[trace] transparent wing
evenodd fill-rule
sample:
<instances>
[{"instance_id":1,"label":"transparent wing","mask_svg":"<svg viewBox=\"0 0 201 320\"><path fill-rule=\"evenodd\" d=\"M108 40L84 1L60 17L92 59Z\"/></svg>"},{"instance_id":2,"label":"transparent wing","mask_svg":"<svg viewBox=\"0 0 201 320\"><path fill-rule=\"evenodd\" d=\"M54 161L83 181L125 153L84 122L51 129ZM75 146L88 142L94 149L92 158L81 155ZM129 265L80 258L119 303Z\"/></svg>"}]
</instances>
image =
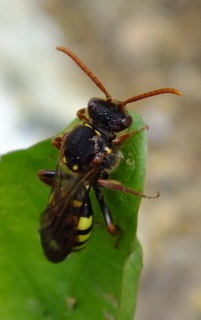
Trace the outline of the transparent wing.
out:
<instances>
[{"instance_id":1,"label":"transparent wing","mask_svg":"<svg viewBox=\"0 0 201 320\"><path fill-rule=\"evenodd\" d=\"M80 173L72 174L65 165L59 165L58 163L54 178L47 208L41 215L40 221L41 225L39 230L41 238L41 243L45 254L48 259L53 262L59 262L66 258L67 256L72 250L73 245L75 241L77 230L76 230L79 219L81 215L91 187L98 177L98 171L90 167L88 167ZM74 205L79 202L80 205Z\"/></svg>"}]
</instances>

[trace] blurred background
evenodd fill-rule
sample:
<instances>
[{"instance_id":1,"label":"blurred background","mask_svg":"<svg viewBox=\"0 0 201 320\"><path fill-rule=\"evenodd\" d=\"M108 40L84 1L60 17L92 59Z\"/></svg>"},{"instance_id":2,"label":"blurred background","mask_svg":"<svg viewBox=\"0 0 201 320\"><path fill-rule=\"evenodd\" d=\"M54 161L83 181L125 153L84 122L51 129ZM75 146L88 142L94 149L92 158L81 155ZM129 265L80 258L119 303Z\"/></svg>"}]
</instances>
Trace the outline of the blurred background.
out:
<instances>
[{"instance_id":1,"label":"blurred background","mask_svg":"<svg viewBox=\"0 0 201 320\"><path fill-rule=\"evenodd\" d=\"M182 97L171 95L163 95L130 104L129 108L143 116L150 128L148 132L148 163L145 193L150 195L160 190L161 196L158 200L143 200L139 215L139 230L138 234L144 249L144 265L139 292L139 300L135 319L140 320L196 320L201 319L201 232L200 201L201 179L200 168L201 152L200 148L201 132L200 128L201 86L201 0L135 0L104 0L100 1L78 0L20 0L0 0L0 41L1 45L0 60L0 153L2 154L18 149L26 148L42 140L56 135L74 118L77 110L85 107L90 97L103 95L87 76L64 54L55 50L56 46L63 45L74 51L102 82L113 97L122 100L144 92L163 87L175 87L183 93Z\"/></svg>"}]
</instances>

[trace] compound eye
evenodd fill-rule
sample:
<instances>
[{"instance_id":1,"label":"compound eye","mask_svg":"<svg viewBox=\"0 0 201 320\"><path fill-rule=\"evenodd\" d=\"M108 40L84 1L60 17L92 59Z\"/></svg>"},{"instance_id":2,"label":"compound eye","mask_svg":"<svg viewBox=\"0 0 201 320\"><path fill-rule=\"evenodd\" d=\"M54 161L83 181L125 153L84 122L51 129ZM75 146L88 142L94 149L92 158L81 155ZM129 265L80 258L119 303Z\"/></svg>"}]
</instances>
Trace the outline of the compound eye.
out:
<instances>
[{"instance_id":1,"label":"compound eye","mask_svg":"<svg viewBox=\"0 0 201 320\"><path fill-rule=\"evenodd\" d=\"M88 108L92 108L92 109L96 107L97 98L91 98L88 103Z\"/></svg>"},{"instance_id":2,"label":"compound eye","mask_svg":"<svg viewBox=\"0 0 201 320\"><path fill-rule=\"evenodd\" d=\"M121 120L121 124L125 127L127 128L130 127L133 121L132 117L128 114Z\"/></svg>"}]
</instances>

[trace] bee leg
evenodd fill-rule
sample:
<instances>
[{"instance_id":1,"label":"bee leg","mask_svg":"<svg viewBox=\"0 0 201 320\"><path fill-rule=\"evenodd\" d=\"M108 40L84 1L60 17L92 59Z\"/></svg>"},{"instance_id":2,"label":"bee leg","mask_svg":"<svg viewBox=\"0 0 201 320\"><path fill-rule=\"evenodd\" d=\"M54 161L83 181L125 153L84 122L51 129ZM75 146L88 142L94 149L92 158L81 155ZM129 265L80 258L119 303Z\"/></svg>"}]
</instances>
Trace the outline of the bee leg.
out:
<instances>
[{"instance_id":1,"label":"bee leg","mask_svg":"<svg viewBox=\"0 0 201 320\"><path fill-rule=\"evenodd\" d=\"M99 178L97 181L98 184L107 188L123 192L125 192L141 197L150 199L154 199L159 197L160 196L159 192L154 196L148 196L135 190L129 188L125 186L118 181L114 180L110 180Z\"/></svg>"},{"instance_id":2,"label":"bee leg","mask_svg":"<svg viewBox=\"0 0 201 320\"><path fill-rule=\"evenodd\" d=\"M53 139L52 140L51 142L53 146L54 146L59 150L60 150L62 142L62 136L59 136Z\"/></svg>"},{"instance_id":3,"label":"bee leg","mask_svg":"<svg viewBox=\"0 0 201 320\"><path fill-rule=\"evenodd\" d=\"M55 170L40 170L40 172L39 170L37 174L39 178L39 179L47 185L51 187L52 187L53 181L55 174Z\"/></svg>"},{"instance_id":4,"label":"bee leg","mask_svg":"<svg viewBox=\"0 0 201 320\"><path fill-rule=\"evenodd\" d=\"M113 236L116 236L119 232L119 227L114 225L113 222L112 216L110 211L104 199L104 197L100 189L96 187L94 188L96 196L102 211L105 221L108 232Z\"/></svg>"},{"instance_id":5,"label":"bee leg","mask_svg":"<svg viewBox=\"0 0 201 320\"><path fill-rule=\"evenodd\" d=\"M84 121L89 122L89 119L86 117L85 112L86 114L86 110L87 109L83 108L79 110L78 111L76 114L80 120L84 122Z\"/></svg>"},{"instance_id":6,"label":"bee leg","mask_svg":"<svg viewBox=\"0 0 201 320\"><path fill-rule=\"evenodd\" d=\"M125 141L128 139L134 134L142 131L145 130L149 129L150 128L146 125L137 130L132 130L128 132L116 137L116 138L112 140L112 142L115 146L119 146L120 145Z\"/></svg>"}]
</instances>

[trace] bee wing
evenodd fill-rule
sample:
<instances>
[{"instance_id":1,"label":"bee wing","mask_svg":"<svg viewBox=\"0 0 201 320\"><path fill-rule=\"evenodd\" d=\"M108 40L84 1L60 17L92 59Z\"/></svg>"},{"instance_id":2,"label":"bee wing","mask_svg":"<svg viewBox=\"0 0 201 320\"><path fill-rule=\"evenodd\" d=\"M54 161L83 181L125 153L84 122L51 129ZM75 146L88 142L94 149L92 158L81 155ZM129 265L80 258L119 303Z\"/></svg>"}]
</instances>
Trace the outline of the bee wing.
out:
<instances>
[{"instance_id":1,"label":"bee wing","mask_svg":"<svg viewBox=\"0 0 201 320\"><path fill-rule=\"evenodd\" d=\"M55 174L47 208L41 215L41 226L39 230L41 238L41 243L45 254L48 259L53 262L59 262L66 258L71 251L77 234L77 225L91 187L97 178L98 174L96 170L90 167L88 167L81 173L72 174L65 165L58 164ZM79 201L82 204L79 206L73 206L73 200Z\"/></svg>"}]
</instances>

